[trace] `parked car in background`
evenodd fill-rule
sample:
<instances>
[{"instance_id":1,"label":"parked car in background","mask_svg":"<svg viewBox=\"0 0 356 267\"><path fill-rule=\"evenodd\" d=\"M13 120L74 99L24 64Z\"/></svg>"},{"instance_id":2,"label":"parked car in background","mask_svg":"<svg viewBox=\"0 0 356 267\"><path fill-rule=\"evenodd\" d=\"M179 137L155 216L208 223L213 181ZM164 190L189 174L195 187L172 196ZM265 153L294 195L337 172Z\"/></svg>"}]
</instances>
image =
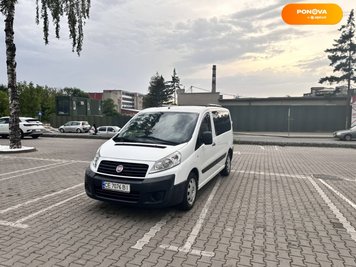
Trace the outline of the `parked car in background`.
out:
<instances>
[{"instance_id":1,"label":"parked car in background","mask_svg":"<svg viewBox=\"0 0 356 267\"><path fill-rule=\"evenodd\" d=\"M339 138L341 140L349 141L353 139L356 139L356 126L353 126L353 127L347 130L343 130L335 131L333 134L333 135L335 138Z\"/></svg>"},{"instance_id":2,"label":"parked car in background","mask_svg":"<svg viewBox=\"0 0 356 267\"><path fill-rule=\"evenodd\" d=\"M21 137L27 136L31 136L33 139L37 138L43 134L45 130L42 123L37 119L29 117L19 117L19 125L21 132ZM9 135L9 118L8 116L6 117L1 117L0 120L0 136L6 139Z\"/></svg>"},{"instance_id":3,"label":"parked car in background","mask_svg":"<svg viewBox=\"0 0 356 267\"><path fill-rule=\"evenodd\" d=\"M99 126L101 127L97 127L97 131L96 135L103 136L111 137L113 136L120 131L121 128L117 126ZM90 133L90 134L94 134L94 132L91 128Z\"/></svg>"},{"instance_id":4,"label":"parked car in background","mask_svg":"<svg viewBox=\"0 0 356 267\"><path fill-rule=\"evenodd\" d=\"M59 127L59 131L62 133L69 132L74 132L79 133L88 132L91 126L90 125L87 121L70 121Z\"/></svg>"}]
</instances>

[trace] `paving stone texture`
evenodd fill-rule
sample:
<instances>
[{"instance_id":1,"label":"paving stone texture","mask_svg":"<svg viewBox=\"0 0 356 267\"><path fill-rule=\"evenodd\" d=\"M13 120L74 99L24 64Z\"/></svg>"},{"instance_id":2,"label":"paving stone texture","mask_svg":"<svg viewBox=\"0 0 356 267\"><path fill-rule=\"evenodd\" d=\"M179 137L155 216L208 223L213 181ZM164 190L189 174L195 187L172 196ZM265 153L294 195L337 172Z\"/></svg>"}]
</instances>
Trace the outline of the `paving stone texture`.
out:
<instances>
[{"instance_id":1,"label":"paving stone texture","mask_svg":"<svg viewBox=\"0 0 356 267\"><path fill-rule=\"evenodd\" d=\"M183 212L175 208L153 209L135 208L109 204L93 200L85 196L82 184L85 170L98 148L105 140L47 138L40 138L36 140L27 139L22 142L27 146L34 146L38 151L24 154L0 154L0 266L295 266L356 266L356 239L353 231L356 227L356 168L356 150L344 148L282 147L276 146L236 145L232 166L233 170L229 177L217 177L199 191L197 203L191 211ZM197 235L190 236L213 189L219 180L218 188ZM131 248L168 215L168 219L141 249ZM189 237L194 238L190 251L166 249L167 246L182 248ZM19 221L28 228L21 228L15 223ZM0 144L6 144L7 140L0 140Z\"/></svg>"}]
</instances>

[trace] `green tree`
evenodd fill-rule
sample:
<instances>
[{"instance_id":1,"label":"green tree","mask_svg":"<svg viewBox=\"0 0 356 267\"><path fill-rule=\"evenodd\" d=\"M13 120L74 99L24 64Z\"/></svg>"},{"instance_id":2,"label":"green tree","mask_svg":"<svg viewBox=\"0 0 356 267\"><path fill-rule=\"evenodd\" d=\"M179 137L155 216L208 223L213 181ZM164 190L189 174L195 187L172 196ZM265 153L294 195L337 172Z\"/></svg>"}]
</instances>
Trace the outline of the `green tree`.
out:
<instances>
[{"instance_id":1,"label":"green tree","mask_svg":"<svg viewBox=\"0 0 356 267\"><path fill-rule=\"evenodd\" d=\"M118 115L118 113L116 109L116 105L115 105L113 100L109 98L110 99L103 100L102 105L103 114L106 116L113 116Z\"/></svg>"},{"instance_id":2,"label":"green tree","mask_svg":"<svg viewBox=\"0 0 356 267\"><path fill-rule=\"evenodd\" d=\"M352 83L356 83L356 48L355 27L355 23L354 10L351 11L346 24L340 27L339 30L341 34L339 38L334 40L333 48L327 49L325 51L328 55L328 59L331 61L330 66L333 66L333 73L340 73L340 76L333 75L321 78L318 83L323 83L327 82L331 84L336 83L338 84L343 82L347 82L348 97L346 107L347 105L346 127L348 128L350 125L349 109L350 105L351 93L351 89Z\"/></svg>"},{"instance_id":3,"label":"green tree","mask_svg":"<svg viewBox=\"0 0 356 267\"><path fill-rule=\"evenodd\" d=\"M8 115L8 95L6 91L2 90L0 90L0 116L3 116Z\"/></svg>"},{"instance_id":4,"label":"green tree","mask_svg":"<svg viewBox=\"0 0 356 267\"><path fill-rule=\"evenodd\" d=\"M181 89L180 79L176 73L176 71L174 67L172 78L171 81L168 81L167 84L169 88L173 91L173 104L177 104L177 92L180 88Z\"/></svg>"},{"instance_id":5,"label":"green tree","mask_svg":"<svg viewBox=\"0 0 356 267\"><path fill-rule=\"evenodd\" d=\"M59 94L65 95L65 96L82 97L89 98L89 94L85 92L78 88L74 87L65 87L59 91Z\"/></svg>"},{"instance_id":6,"label":"green tree","mask_svg":"<svg viewBox=\"0 0 356 267\"><path fill-rule=\"evenodd\" d=\"M79 55L82 49L83 37L83 28L85 21L89 16L90 0L36 0L36 21L38 25L41 19L43 23L43 31L45 44L48 44L50 15L55 26L55 34L58 39L59 37L60 25L60 20L63 16L67 18L69 30L69 36L72 41L72 51L76 51ZM20 109L19 96L17 88L16 71L16 47L14 41L14 29L13 27L15 15L15 7L17 3L17 0L0 0L0 11L5 17L5 35L6 53L7 73L9 96L9 101L10 121L9 125L10 131L10 143L9 147L12 149L21 148L21 134L19 126L19 117Z\"/></svg>"},{"instance_id":7,"label":"green tree","mask_svg":"<svg viewBox=\"0 0 356 267\"><path fill-rule=\"evenodd\" d=\"M172 102L172 97L174 93L174 89L165 83L163 76L156 73L156 75L152 77L151 78L149 88L148 87L149 93L144 97L143 101L143 105L145 108L150 107L160 107L164 105L171 104Z\"/></svg>"}]
</instances>

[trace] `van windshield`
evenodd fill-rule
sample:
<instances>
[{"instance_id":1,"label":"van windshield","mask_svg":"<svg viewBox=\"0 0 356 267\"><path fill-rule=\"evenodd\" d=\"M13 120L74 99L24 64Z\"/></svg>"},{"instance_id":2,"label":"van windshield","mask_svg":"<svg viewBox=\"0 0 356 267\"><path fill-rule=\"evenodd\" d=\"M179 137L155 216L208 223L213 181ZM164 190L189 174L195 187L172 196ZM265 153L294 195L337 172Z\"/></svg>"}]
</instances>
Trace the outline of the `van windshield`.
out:
<instances>
[{"instance_id":1,"label":"van windshield","mask_svg":"<svg viewBox=\"0 0 356 267\"><path fill-rule=\"evenodd\" d=\"M150 143L172 145L176 145L188 142L191 138L197 122L198 117L198 113L172 112L153 112L149 113L143 113L139 114L135 117L120 131L118 135L112 139L116 142L129 142Z\"/></svg>"}]
</instances>

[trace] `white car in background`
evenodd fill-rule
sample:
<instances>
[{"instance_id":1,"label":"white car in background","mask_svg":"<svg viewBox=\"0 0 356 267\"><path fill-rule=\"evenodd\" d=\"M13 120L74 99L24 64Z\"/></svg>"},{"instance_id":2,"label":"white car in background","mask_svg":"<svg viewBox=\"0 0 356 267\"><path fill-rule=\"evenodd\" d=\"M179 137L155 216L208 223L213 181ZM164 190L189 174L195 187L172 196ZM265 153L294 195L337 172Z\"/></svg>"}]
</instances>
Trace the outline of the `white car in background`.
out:
<instances>
[{"instance_id":1,"label":"white car in background","mask_svg":"<svg viewBox=\"0 0 356 267\"><path fill-rule=\"evenodd\" d=\"M70 121L59 127L59 131L62 133L70 132L74 132L79 133L88 132L91 127L89 123L86 121Z\"/></svg>"},{"instance_id":2,"label":"white car in background","mask_svg":"<svg viewBox=\"0 0 356 267\"><path fill-rule=\"evenodd\" d=\"M101 126L97 128L97 132L96 135L103 136L112 137L119 132L121 128L117 126ZM93 134L95 133L90 133Z\"/></svg>"},{"instance_id":3,"label":"white car in background","mask_svg":"<svg viewBox=\"0 0 356 267\"><path fill-rule=\"evenodd\" d=\"M25 136L30 136L35 139L36 138L37 138L43 134L45 130L42 123L37 119L29 117L19 117L20 123L19 121L19 126L21 131L21 135L22 139ZM6 139L9 135L9 118L8 116L6 117L1 117L0 120L0 136Z\"/></svg>"}]
</instances>

